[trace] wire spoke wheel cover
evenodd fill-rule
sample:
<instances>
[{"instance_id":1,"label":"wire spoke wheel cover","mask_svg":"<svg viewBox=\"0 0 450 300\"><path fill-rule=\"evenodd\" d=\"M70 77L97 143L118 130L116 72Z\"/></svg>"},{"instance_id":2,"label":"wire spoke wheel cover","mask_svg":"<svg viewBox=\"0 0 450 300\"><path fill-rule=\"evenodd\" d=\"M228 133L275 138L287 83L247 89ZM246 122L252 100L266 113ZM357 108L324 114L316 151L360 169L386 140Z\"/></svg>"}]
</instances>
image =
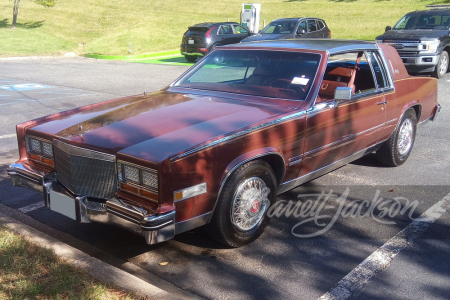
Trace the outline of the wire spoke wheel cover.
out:
<instances>
[{"instance_id":1,"label":"wire spoke wheel cover","mask_svg":"<svg viewBox=\"0 0 450 300\"><path fill-rule=\"evenodd\" d=\"M253 177L246 180L239 185L237 189L233 200L231 212L231 219L233 224L238 230L243 231L251 230L257 226L263 218L270 204L270 202L267 196L270 192L270 189L268 188L263 180L257 177Z\"/></svg>"},{"instance_id":2,"label":"wire spoke wheel cover","mask_svg":"<svg viewBox=\"0 0 450 300\"><path fill-rule=\"evenodd\" d=\"M376 152L378 160L385 165L394 167L402 165L408 158L412 150L414 144L417 125L417 116L414 109L410 107L403 115L397 127L391 135Z\"/></svg>"},{"instance_id":3,"label":"wire spoke wheel cover","mask_svg":"<svg viewBox=\"0 0 450 300\"><path fill-rule=\"evenodd\" d=\"M412 123L410 119L406 119L402 124L399 131L398 144L397 142L398 152L401 156L402 155L406 154L410 149L412 145L413 140L412 137L413 131L413 127Z\"/></svg>"},{"instance_id":4,"label":"wire spoke wheel cover","mask_svg":"<svg viewBox=\"0 0 450 300\"><path fill-rule=\"evenodd\" d=\"M276 202L277 179L270 165L265 160L251 160L240 165L226 180L218 197L217 204L210 222L206 227L207 233L217 241L231 247L240 247L249 244L260 236L264 231L270 221L270 217L266 214L271 204Z\"/></svg>"}]
</instances>

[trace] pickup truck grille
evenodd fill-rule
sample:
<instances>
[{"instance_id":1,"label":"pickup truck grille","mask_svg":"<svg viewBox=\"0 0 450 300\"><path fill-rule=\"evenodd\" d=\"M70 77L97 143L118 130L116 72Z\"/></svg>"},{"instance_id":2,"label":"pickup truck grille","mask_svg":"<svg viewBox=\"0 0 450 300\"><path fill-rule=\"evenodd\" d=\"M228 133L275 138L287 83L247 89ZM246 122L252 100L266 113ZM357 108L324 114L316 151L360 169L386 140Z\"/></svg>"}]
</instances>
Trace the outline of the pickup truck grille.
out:
<instances>
[{"instance_id":1,"label":"pickup truck grille","mask_svg":"<svg viewBox=\"0 0 450 300\"><path fill-rule=\"evenodd\" d=\"M401 57L416 56L417 56L419 52L417 51L401 51L399 50L397 51L400 56Z\"/></svg>"},{"instance_id":2,"label":"pickup truck grille","mask_svg":"<svg viewBox=\"0 0 450 300\"><path fill-rule=\"evenodd\" d=\"M54 151L55 165L57 172L57 178L59 182L76 195L86 196L96 198L107 199L112 197L117 190L116 172L115 167L115 162L102 159L98 159L90 157L86 154L97 152L86 149L83 149L77 153L71 150L80 148L58 141L56 144L54 141Z\"/></svg>"},{"instance_id":3,"label":"pickup truck grille","mask_svg":"<svg viewBox=\"0 0 450 300\"><path fill-rule=\"evenodd\" d=\"M420 43L420 40L418 39L385 39L384 38L383 43Z\"/></svg>"}]
</instances>

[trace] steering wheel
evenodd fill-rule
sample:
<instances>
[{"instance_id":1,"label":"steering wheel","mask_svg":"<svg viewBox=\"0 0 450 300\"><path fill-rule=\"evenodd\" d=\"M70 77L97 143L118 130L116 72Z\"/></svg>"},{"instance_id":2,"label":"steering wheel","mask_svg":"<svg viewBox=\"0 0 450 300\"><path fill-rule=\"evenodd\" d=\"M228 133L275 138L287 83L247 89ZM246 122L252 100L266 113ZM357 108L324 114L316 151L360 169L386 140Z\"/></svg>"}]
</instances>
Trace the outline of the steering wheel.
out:
<instances>
[{"instance_id":1,"label":"steering wheel","mask_svg":"<svg viewBox=\"0 0 450 300\"><path fill-rule=\"evenodd\" d=\"M270 85L270 87L275 87L287 89L289 88L291 84L291 80L287 79L275 79Z\"/></svg>"}]
</instances>

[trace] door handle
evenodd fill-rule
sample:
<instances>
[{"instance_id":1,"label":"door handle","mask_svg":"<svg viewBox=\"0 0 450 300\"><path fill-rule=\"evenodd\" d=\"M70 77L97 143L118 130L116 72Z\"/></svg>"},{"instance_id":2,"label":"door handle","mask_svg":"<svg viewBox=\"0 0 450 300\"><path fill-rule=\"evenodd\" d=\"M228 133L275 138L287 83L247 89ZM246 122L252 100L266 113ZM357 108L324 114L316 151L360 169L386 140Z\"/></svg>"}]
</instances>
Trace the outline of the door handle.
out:
<instances>
[{"instance_id":1,"label":"door handle","mask_svg":"<svg viewBox=\"0 0 450 300\"><path fill-rule=\"evenodd\" d=\"M382 105L390 103L387 101L382 101L384 102L377 102L377 105Z\"/></svg>"}]
</instances>

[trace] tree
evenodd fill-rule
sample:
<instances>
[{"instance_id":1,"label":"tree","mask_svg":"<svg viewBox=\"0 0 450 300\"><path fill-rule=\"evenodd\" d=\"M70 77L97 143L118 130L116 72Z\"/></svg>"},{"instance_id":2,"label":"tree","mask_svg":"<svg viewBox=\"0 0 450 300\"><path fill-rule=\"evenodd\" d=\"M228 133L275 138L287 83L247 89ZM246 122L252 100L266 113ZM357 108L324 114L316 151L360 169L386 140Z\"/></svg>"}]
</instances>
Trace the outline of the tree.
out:
<instances>
[{"instance_id":1,"label":"tree","mask_svg":"<svg viewBox=\"0 0 450 300\"><path fill-rule=\"evenodd\" d=\"M12 0L14 1L13 14L13 19L12 23L11 28L15 28L18 14L19 8L20 0ZM34 2L40 5L47 7L53 7L55 4L56 0L31 0Z\"/></svg>"}]
</instances>

